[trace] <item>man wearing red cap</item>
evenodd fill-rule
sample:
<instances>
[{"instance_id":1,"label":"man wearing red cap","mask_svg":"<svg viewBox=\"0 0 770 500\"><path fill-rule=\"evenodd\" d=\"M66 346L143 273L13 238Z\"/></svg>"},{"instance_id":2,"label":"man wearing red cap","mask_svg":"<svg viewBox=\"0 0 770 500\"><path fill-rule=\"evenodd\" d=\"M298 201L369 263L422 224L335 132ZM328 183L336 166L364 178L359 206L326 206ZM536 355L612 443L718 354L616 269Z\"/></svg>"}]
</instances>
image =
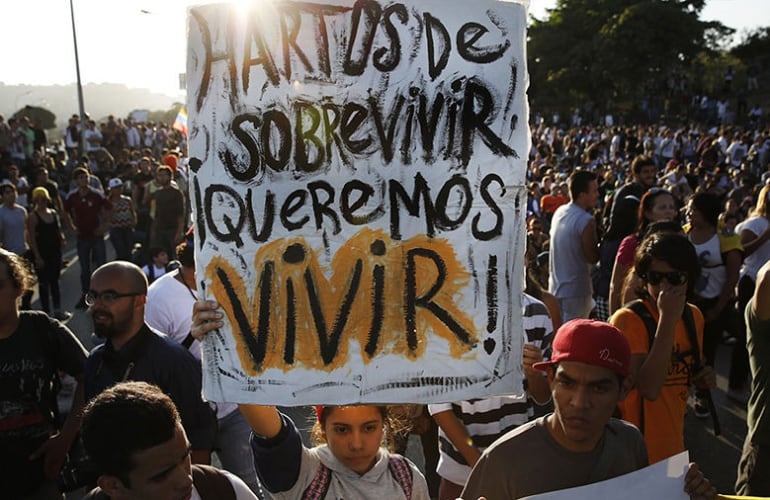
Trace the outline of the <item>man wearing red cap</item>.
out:
<instances>
[{"instance_id":1,"label":"man wearing red cap","mask_svg":"<svg viewBox=\"0 0 770 500\"><path fill-rule=\"evenodd\" d=\"M486 450L475 466L463 491L463 498L474 500L483 496L488 500L511 499L584 485L612 478L643 468L648 464L646 448L641 433L631 424L612 418L617 403L624 398L631 385L628 376L631 356L629 344L621 332L609 324L591 320L577 319L565 323L558 331L552 344L553 352L550 361L537 363L533 367L547 372L554 405L554 412L517 428L501 438ZM717 494L694 463L685 476L685 490L694 498L714 498Z\"/></svg>"}]
</instances>

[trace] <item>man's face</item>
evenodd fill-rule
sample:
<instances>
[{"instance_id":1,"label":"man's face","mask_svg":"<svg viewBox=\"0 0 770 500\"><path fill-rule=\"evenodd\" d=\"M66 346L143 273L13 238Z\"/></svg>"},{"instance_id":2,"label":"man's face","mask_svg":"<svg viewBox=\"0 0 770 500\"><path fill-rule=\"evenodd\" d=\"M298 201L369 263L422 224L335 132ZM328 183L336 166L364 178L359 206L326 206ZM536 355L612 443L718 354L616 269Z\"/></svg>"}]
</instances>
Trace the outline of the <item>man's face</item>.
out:
<instances>
[{"instance_id":1,"label":"man's face","mask_svg":"<svg viewBox=\"0 0 770 500\"><path fill-rule=\"evenodd\" d=\"M5 188L2 192L2 203L7 206L11 207L15 204L17 197L16 193L13 189L9 188Z\"/></svg>"},{"instance_id":2,"label":"man's face","mask_svg":"<svg viewBox=\"0 0 770 500\"><path fill-rule=\"evenodd\" d=\"M554 405L554 413L549 419L548 428L555 440L569 451L589 451L594 449L601 439L606 425L615 410L617 403L625 397L626 389L621 387L617 375L613 371L607 368L574 361L564 361L559 363L555 371L549 378Z\"/></svg>"},{"instance_id":3,"label":"man's face","mask_svg":"<svg viewBox=\"0 0 770 500\"><path fill-rule=\"evenodd\" d=\"M76 175L75 179L76 185L80 188L87 186L89 182L89 175L81 172Z\"/></svg>"},{"instance_id":4,"label":"man's face","mask_svg":"<svg viewBox=\"0 0 770 500\"><path fill-rule=\"evenodd\" d=\"M137 302L142 297L134 296L117 297L111 300L106 298L102 295L106 292L112 292L118 294L138 293L138 290L132 289L132 281L121 273L109 269L95 272L91 279L90 291L100 297L88 308L93 320L95 334L101 338L113 338L128 334L131 327L134 314L139 314Z\"/></svg>"},{"instance_id":5,"label":"man's face","mask_svg":"<svg viewBox=\"0 0 770 500\"><path fill-rule=\"evenodd\" d=\"M595 179L589 182L588 189L585 193L580 194L585 198L587 208L592 208L596 206L599 200L599 196L598 183Z\"/></svg>"},{"instance_id":6,"label":"man's face","mask_svg":"<svg viewBox=\"0 0 770 500\"><path fill-rule=\"evenodd\" d=\"M170 184L170 182L171 178L169 172L167 170L163 169L164 170L158 170L156 173L156 178L158 183L162 186L166 186Z\"/></svg>"},{"instance_id":7,"label":"man's face","mask_svg":"<svg viewBox=\"0 0 770 500\"><path fill-rule=\"evenodd\" d=\"M646 187L650 187L656 184L656 180L657 168L655 165L647 165L642 167L639 173L638 178L639 183Z\"/></svg>"},{"instance_id":8,"label":"man's face","mask_svg":"<svg viewBox=\"0 0 770 500\"><path fill-rule=\"evenodd\" d=\"M184 430L178 423L173 438L161 444L133 454L132 461L135 467L128 476L130 486L124 485L120 482L113 488L108 488L106 492L115 500L182 500L189 499L192 493L193 482L191 469L190 446ZM103 479L100 478L100 487Z\"/></svg>"}]
</instances>

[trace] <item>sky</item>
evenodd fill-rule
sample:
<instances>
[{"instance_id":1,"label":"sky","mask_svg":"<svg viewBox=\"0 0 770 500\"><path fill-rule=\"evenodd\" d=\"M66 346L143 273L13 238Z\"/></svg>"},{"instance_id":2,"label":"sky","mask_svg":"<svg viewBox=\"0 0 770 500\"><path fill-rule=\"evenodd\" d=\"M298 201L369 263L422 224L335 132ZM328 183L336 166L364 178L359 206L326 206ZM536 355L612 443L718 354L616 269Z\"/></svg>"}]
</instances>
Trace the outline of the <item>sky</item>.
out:
<instances>
[{"instance_id":1,"label":"sky","mask_svg":"<svg viewBox=\"0 0 770 500\"><path fill-rule=\"evenodd\" d=\"M74 9L82 83L122 83L133 88L145 88L183 99L185 93L179 89L179 74L186 70L186 6L207 2L200 0L72 0ZM0 81L6 85L33 84L37 85L68 84L75 81L75 63L69 0L25 0L14 2L5 0L0 8L3 28L0 32L0 45L3 49ZM708 0L701 17L705 20L719 20L738 31L770 25L770 0ZM555 5L557 0L530 0L530 13L540 19L546 17L546 9ZM34 97L21 91L13 104L14 109L25 105L42 105Z\"/></svg>"}]
</instances>

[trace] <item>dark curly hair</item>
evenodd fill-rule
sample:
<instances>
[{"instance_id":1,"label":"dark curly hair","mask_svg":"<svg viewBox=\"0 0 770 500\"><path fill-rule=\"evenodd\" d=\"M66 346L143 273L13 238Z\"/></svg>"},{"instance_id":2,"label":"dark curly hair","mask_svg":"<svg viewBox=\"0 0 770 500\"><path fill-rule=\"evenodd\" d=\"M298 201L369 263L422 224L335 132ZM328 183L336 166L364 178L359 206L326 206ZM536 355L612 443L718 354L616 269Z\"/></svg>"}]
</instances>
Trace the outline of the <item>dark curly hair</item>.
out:
<instances>
[{"instance_id":1,"label":"dark curly hair","mask_svg":"<svg viewBox=\"0 0 770 500\"><path fill-rule=\"evenodd\" d=\"M642 285L636 291L638 296L646 299L649 295L646 288L647 282L645 278L653 260L663 261L676 270L685 272L688 278L687 285L687 296L689 301L695 297L695 286L700 276L701 269L697 254L693 245L684 235L670 232L659 232L650 235L642 241L636 252L634 267L636 275L641 279Z\"/></svg>"},{"instance_id":2,"label":"dark curly hair","mask_svg":"<svg viewBox=\"0 0 770 500\"><path fill-rule=\"evenodd\" d=\"M22 293L31 289L34 285L34 278L28 262L17 254L8 251L0 248L0 263L5 264L7 277L15 288L19 289Z\"/></svg>"},{"instance_id":3,"label":"dark curly hair","mask_svg":"<svg viewBox=\"0 0 770 500\"><path fill-rule=\"evenodd\" d=\"M119 478L125 486L130 487L129 474L137 465L134 461L135 454L169 441L174 437L177 428L181 423L181 418L172 400L159 387L143 382L122 382L102 392L91 401L85 409L82 424L82 439L91 467L99 474L113 475Z\"/></svg>"}]
</instances>

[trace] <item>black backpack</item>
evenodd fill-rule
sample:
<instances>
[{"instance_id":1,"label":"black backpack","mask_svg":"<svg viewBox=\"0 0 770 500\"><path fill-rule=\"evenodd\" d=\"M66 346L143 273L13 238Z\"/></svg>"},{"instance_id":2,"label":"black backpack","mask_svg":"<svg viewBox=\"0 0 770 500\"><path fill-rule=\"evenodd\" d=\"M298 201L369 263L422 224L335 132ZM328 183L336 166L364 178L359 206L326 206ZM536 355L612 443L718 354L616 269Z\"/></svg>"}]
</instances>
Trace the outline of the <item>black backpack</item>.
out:
<instances>
[{"instance_id":1,"label":"black backpack","mask_svg":"<svg viewBox=\"0 0 770 500\"><path fill-rule=\"evenodd\" d=\"M679 357L683 358L689 355L693 355L692 373L697 373L702 368L700 356L700 347L698 343L697 333L691 308L687 303L683 312L682 319L684 323L691 346L690 350L680 353ZM648 334L648 351L652 347L657 329L657 322L653 317L642 299L637 299L623 306L629 309L642 319ZM715 435L720 435L721 430L716 411L710 392L708 392L706 399L713 421ZM640 431L644 434L644 410L645 400L641 397L640 420Z\"/></svg>"}]
</instances>

